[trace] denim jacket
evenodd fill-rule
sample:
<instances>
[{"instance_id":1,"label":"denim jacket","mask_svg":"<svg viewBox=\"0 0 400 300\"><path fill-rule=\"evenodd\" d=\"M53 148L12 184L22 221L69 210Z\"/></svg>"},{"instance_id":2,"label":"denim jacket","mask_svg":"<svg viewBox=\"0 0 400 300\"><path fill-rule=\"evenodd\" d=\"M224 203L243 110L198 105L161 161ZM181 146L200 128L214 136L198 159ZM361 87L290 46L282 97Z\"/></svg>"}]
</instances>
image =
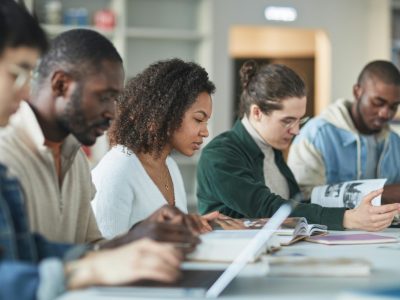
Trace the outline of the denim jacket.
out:
<instances>
[{"instance_id":1,"label":"denim jacket","mask_svg":"<svg viewBox=\"0 0 400 300\"><path fill-rule=\"evenodd\" d=\"M367 156L367 143L364 137L357 131L349 113L350 101L339 99L334 103L319 117L313 119L302 128L291 147L288 160L288 164L292 170L303 192L307 195L314 186L337 183L352 180L365 179ZM378 145L381 149L377 169L377 178L387 178L387 184L400 183L400 137L387 126L380 132L378 138L382 142Z\"/></svg>"},{"instance_id":2,"label":"denim jacket","mask_svg":"<svg viewBox=\"0 0 400 300\"><path fill-rule=\"evenodd\" d=\"M53 299L64 290L64 274L62 261L61 259L71 247L71 245L51 243L47 241L39 235L31 233L29 229L27 215L25 209L23 194L19 184L18 180L8 175L6 166L0 165L0 284L0 299Z\"/></svg>"}]
</instances>

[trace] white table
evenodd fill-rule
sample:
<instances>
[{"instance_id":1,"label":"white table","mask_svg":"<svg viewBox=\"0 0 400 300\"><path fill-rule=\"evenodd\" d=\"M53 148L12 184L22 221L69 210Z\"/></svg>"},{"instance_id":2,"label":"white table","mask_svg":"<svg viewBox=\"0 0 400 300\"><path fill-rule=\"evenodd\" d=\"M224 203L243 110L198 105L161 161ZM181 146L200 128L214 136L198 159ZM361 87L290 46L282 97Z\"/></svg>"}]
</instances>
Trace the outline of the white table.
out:
<instances>
[{"instance_id":1,"label":"white table","mask_svg":"<svg viewBox=\"0 0 400 300\"><path fill-rule=\"evenodd\" d=\"M235 279L223 293L220 297L230 299L306 299L308 300L313 299L324 300L337 299L341 292L353 289L358 289L377 288L400 285L400 243L360 245L330 246L304 242L300 242L292 246L286 247L279 251L279 255L302 255L312 257L326 257L333 258L337 257L358 258L363 258L371 262L372 266L372 271L370 277L349 277L345 278L323 277L278 277L274 276L254 277L240 277ZM83 291L67 293L59 300L81 300L128 299L119 297L106 297L94 294L91 290L83 290ZM383 232L378 234L393 236L400 238L400 228L387 229ZM347 231L345 232L331 232L331 234L355 233L355 231ZM130 297L129 299L138 299Z\"/></svg>"}]
</instances>

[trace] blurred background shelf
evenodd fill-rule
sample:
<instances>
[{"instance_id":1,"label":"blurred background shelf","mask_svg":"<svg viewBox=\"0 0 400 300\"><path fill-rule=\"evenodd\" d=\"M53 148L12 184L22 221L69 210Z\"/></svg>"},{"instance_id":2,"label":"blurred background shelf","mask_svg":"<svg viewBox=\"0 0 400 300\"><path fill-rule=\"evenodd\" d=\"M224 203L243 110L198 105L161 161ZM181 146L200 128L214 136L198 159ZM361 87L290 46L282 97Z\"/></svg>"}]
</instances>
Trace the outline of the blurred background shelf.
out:
<instances>
[{"instance_id":1,"label":"blurred background shelf","mask_svg":"<svg viewBox=\"0 0 400 300\"><path fill-rule=\"evenodd\" d=\"M97 31L103 35L111 39L112 39L115 34L115 32L112 28L111 30L100 29L94 26L88 26L68 25L60 25L48 24L42 23L41 25L47 33L51 36L55 36L61 34L62 32L74 29L81 28L93 30Z\"/></svg>"}]
</instances>

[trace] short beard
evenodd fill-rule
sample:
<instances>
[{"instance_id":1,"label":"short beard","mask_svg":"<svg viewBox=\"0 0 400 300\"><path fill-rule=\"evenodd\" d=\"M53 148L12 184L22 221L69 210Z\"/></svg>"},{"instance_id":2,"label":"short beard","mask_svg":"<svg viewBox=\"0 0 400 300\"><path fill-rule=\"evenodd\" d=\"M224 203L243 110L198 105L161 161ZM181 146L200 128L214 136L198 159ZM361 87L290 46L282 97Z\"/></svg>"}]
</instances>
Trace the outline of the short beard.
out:
<instances>
[{"instance_id":1,"label":"short beard","mask_svg":"<svg viewBox=\"0 0 400 300\"><path fill-rule=\"evenodd\" d=\"M81 106L82 100L82 91L83 89L81 84L78 84L75 91L72 93L71 98L66 107L63 113L59 119L60 126L69 134L73 134L82 144L87 145L92 145L94 142L90 140L86 137L86 133L88 125L84 116L83 111Z\"/></svg>"},{"instance_id":2,"label":"short beard","mask_svg":"<svg viewBox=\"0 0 400 300\"><path fill-rule=\"evenodd\" d=\"M369 128L363 117L363 115L361 111L360 105L361 101L361 99L357 99L356 111L357 111L358 116L358 120L364 132L368 134L375 134L379 132L381 131L379 130L374 130Z\"/></svg>"}]
</instances>

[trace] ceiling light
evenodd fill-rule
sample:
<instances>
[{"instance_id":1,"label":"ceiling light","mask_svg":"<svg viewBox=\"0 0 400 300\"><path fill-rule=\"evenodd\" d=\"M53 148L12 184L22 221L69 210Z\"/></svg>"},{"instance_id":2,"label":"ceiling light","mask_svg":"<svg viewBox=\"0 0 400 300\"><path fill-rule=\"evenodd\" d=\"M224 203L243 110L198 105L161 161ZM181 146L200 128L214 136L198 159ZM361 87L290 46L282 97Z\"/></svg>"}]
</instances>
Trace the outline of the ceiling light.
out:
<instances>
[{"instance_id":1,"label":"ceiling light","mask_svg":"<svg viewBox=\"0 0 400 300\"><path fill-rule=\"evenodd\" d=\"M292 7L283 7L273 6L270 6L266 7L264 12L265 16L266 19L270 21L280 21L291 22L296 20L297 18L297 10Z\"/></svg>"}]
</instances>

